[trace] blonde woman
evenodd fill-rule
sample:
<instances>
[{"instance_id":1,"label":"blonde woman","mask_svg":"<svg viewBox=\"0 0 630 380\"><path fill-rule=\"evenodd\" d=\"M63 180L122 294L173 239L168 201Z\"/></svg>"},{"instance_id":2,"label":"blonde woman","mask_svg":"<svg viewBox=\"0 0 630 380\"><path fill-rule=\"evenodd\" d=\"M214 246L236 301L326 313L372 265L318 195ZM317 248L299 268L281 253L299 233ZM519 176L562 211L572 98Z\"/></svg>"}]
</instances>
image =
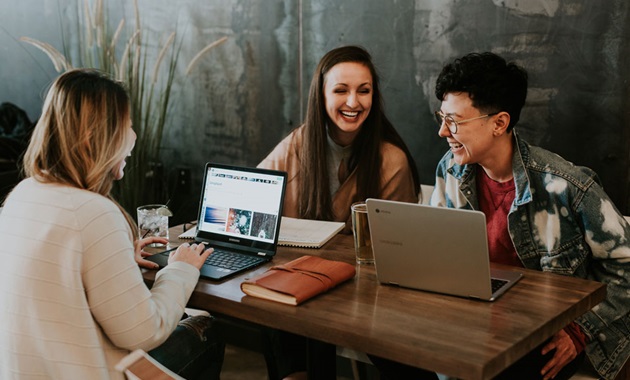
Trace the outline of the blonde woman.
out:
<instances>
[{"instance_id":1,"label":"blonde woman","mask_svg":"<svg viewBox=\"0 0 630 380\"><path fill-rule=\"evenodd\" d=\"M9 194L0 217L0 306L0 379L123 379L113 366L132 349L143 349L172 370L186 378L218 378L223 357L223 345L215 339L210 317L196 317L180 321L187 301L198 280L200 266L212 251L196 245L184 245L171 255L168 267L159 271L151 291L144 285L138 265L149 266L142 248L153 242L167 242L157 237L134 241L137 229L132 218L109 196L114 181L123 178L126 157L131 153L136 137L131 125L129 97L120 84L93 70L74 70L61 75L53 84L45 100L41 117L36 127L24 158L25 179Z\"/></svg>"}]
</instances>

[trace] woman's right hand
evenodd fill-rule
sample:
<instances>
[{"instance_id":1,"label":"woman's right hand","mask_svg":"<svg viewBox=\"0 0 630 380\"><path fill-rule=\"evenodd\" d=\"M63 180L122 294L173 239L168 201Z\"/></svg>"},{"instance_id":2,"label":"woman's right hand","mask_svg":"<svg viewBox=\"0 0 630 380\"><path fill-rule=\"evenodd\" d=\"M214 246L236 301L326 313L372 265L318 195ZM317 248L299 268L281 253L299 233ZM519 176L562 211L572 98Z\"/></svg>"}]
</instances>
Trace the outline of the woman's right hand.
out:
<instances>
[{"instance_id":1,"label":"woman's right hand","mask_svg":"<svg viewBox=\"0 0 630 380\"><path fill-rule=\"evenodd\" d=\"M204 263L207 258L214 250L213 248L209 248L204 251L205 247L205 244L193 244L185 243L180 245L176 251L172 251L169 255L168 264L179 261L185 262L194 266L198 269L200 269Z\"/></svg>"}]
</instances>

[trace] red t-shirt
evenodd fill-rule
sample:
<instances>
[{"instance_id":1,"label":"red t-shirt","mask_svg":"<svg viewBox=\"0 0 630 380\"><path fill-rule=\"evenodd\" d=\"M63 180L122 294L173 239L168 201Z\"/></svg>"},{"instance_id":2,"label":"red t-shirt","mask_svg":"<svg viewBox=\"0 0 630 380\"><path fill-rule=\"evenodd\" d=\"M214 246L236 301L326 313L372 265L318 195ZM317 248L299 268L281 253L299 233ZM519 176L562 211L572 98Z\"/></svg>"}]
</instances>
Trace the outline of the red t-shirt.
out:
<instances>
[{"instance_id":1,"label":"red t-shirt","mask_svg":"<svg viewBox=\"0 0 630 380\"><path fill-rule=\"evenodd\" d=\"M503 183L497 182L488 177L483 168L477 167L477 188L479 208L485 214L488 238L488 244L490 260L492 262L514 266L523 267L523 265L517 254L508 231L508 214L513 201L515 197L515 183L511 180Z\"/></svg>"},{"instance_id":2,"label":"red t-shirt","mask_svg":"<svg viewBox=\"0 0 630 380\"><path fill-rule=\"evenodd\" d=\"M477 169L477 188L479 208L485 214L487 227L489 254L491 262L523 267L523 265L516 252L509 234L508 227L508 214L515 197L515 185L513 179L502 183L494 181L488 176L480 165ZM569 336L573 342L578 354L582 352L585 346L586 340L586 336L574 321L563 329Z\"/></svg>"}]
</instances>

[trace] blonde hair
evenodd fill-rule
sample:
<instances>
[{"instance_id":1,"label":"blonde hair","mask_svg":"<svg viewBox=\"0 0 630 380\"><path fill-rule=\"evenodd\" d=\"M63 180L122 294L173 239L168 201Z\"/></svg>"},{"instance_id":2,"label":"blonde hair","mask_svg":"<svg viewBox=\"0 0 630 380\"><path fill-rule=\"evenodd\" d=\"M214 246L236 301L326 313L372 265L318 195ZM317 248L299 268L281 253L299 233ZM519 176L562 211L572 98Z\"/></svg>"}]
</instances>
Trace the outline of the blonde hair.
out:
<instances>
[{"instance_id":1,"label":"blonde hair","mask_svg":"<svg viewBox=\"0 0 630 380\"><path fill-rule=\"evenodd\" d=\"M132 232L136 229L133 219L113 200L110 194L115 179L114 170L128 152L129 145L127 127L130 122L130 112L129 97L122 84L111 79L101 72L93 69L78 69L66 72L56 79L49 90L45 100L41 116L35 127L23 161L23 167L26 175L45 183L58 183L94 192L107 197L118 205L130 225Z\"/></svg>"}]
</instances>

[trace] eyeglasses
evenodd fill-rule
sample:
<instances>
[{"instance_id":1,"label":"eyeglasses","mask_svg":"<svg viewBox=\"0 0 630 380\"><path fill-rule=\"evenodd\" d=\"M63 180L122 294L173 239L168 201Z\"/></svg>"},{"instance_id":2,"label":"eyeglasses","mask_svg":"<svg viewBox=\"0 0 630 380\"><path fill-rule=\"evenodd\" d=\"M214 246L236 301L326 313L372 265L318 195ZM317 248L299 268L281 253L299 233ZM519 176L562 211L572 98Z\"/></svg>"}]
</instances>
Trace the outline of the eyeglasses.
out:
<instances>
[{"instance_id":1,"label":"eyeglasses","mask_svg":"<svg viewBox=\"0 0 630 380\"><path fill-rule=\"evenodd\" d=\"M472 118L463 120L457 121L450 115L445 115L440 111L436 111L434 114L437 122L440 127L444 123L449 130L452 134L456 134L458 130L458 126L465 123L479 119L489 117L498 114L498 112L491 113Z\"/></svg>"}]
</instances>

